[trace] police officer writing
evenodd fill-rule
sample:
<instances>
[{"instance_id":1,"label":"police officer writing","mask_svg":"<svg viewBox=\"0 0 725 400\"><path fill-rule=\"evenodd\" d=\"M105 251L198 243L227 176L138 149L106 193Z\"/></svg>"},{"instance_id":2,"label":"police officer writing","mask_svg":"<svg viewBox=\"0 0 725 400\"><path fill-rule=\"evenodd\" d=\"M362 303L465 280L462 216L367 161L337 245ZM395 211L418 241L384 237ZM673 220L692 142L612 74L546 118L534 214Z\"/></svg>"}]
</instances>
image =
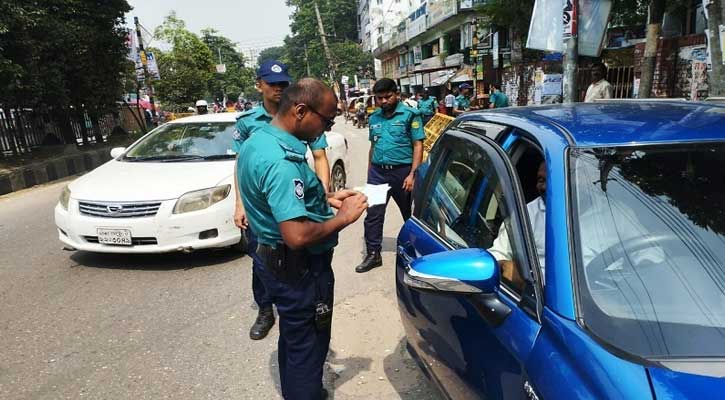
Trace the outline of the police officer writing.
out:
<instances>
[{"instance_id":1,"label":"police officer writing","mask_svg":"<svg viewBox=\"0 0 725 400\"><path fill-rule=\"evenodd\" d=\"M277 113L283 90L289 86L291 79L288 74L286 65L278 61L270 60L262 64L257 71L257 77L256 88L263 98L262 105L242 113L237 120L232 148L238 154L242 145L252 134L267 126ZM236 203L234 219L236 225L244 230L248 245L247 252L252 259L252 282L253 296L258 307L258 315L249 331L249 337L254 340L259 340L265 338L275 322L272 300L266 294L265 288L258 276L260 261L256 253L257 239L253 231L248 226L246 215L241 197L235 181ZM330 174L325 149L328 145L324 133L315 140L309 144L314 160L315 169L324 187L328 187Z\"/></svg>"},{"instance_id":2,"label":"police officer writing","mask_svg":"<svg viewBox=\"0 0 725 400\"><path fill-rule=\"evenodd\" d=\"M276 118L243 144L239 158L238 169L239 183L250 226L257 233L259 243L257 252L262 260L260 275L269 294L278 308L279 328L278 357L282 394L285 399L324 399L327 393L322 386L323 365L329 348L334 288L334 276L331 268L332 252L337 243L337 233L358 219L367 208L367 198L360 193L348 190L328 194L320 181L306 163L304 141L312 141L323 131L328 131L335 122L337 98L331 89L318 80L306 78L294 83L283 93ZM338 209L337 215L333 213L331 206Z\"/></svg>"},{"instance_id":3,"label":"police officer writing","mask_svg":"<svg viewBox=\"0 0 725 400\"><path fill-rule=\"evenodd\" d=\"M356 267L356 272L362 273L382 265L381 250L383 227L387 201L392 196L399 208L404 220L410 219L412 202L411 194L415 178L415 172L422 160L423 150L422 142L425 137L420 112L404 105L398 98L398 89L394 81L388 78L384 78L377 81L373 88L376 101L381 107L369 117L369 138L371 145L369 153L368 184L387 184L391 187L385 205L372 206L368 211L364 225L367 254L361 264Z\"/></svg>"}]
</instances>

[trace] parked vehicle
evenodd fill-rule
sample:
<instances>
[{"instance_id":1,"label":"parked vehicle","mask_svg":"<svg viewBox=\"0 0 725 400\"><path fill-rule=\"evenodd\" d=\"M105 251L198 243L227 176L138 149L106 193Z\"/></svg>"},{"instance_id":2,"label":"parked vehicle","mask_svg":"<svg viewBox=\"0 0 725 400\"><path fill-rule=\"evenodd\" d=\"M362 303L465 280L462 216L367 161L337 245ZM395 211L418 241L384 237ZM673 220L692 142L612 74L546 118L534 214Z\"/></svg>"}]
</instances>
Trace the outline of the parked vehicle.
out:
<instances>
[{"instance_id":1,"label":"parked vehicle","mask_svg":"<svg viewBox=\"0 0 725 400\"><path fill-rule=\"evenodd\" d=\"M236 155L231 148L237 113L218 113L177 119L155 129L127 148L116 148L111 151L112 160L72 182L65 188L55 209L55 219L60 241L69 249L109 253L156 253L232 246L240 242L240 231L233 223L234 201L234 168ZM327 154L331 170L331 186L335 189L344 188L349 167L347 142L342 134L327 131ZM308 161L312 167L313 159L308 149Z\"/></svg>"},{"instance_id":2,"label":"parked vehicle","mask_svg":"<svg viewBox=\"0 0 725 400\"><path fill-rule=\"evenodd\" d=\"M403 225L397 241L396 276L397 295L409 352L444 396L453 399L693 399L722 397L725 385L725 215L721 210L725 195L725 107L702 103L668 102L609 102L604 103L512 108L463 114L445 131L420 169L414 192L414 216ZM509 256L501 256L504 240L509 244Z\"/></svg>"}]
</instances>

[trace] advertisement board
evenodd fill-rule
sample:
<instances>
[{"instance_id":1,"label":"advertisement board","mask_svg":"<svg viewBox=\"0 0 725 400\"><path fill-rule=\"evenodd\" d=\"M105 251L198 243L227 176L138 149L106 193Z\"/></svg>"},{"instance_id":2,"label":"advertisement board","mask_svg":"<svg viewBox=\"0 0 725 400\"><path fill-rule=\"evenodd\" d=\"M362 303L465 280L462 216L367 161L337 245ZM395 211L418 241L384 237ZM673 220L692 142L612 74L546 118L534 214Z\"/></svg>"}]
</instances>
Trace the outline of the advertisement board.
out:
<instances>
[{"instance_id":1,"label":"advertisement board","mask_svg":"<svg viewBox=\"0 0 725 400\"><path fill-rule=\"evenodd\" d=\"M429 0L428 5L428 26L431 27L451 16L455 15L457 12L457 0Z\"/></svg>"}]
</instances>

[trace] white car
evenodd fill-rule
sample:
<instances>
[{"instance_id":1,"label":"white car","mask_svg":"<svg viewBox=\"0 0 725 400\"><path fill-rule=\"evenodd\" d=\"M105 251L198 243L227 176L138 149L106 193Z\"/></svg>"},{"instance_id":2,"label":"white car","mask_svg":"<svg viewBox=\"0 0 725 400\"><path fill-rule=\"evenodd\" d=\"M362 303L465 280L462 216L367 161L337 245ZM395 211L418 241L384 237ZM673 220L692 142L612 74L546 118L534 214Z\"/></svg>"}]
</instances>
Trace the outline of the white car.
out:
<instances>
[{"instance_id":1,"label":"white car","mask_svg":"<svg viewBox=\"0 0 725 400\"><path fill-rule=\"evenodd\" d=\"M153 130L127 148L116 148L111 151L112 160L70 183L63 191L55 208L55 219L60 240L66 249L108 253L157 253L233 246L240 242L240 229L234 225L234 168L236 156L231 147L237 113L221 113L188 117L172 121ZM326 151L331 171L330 183L333 190L344 188L349 167L347 140L340 133L326 132L329 146ZM307 161L313 169L312 157L308 148Z\"/></svg>"}]
</instances>

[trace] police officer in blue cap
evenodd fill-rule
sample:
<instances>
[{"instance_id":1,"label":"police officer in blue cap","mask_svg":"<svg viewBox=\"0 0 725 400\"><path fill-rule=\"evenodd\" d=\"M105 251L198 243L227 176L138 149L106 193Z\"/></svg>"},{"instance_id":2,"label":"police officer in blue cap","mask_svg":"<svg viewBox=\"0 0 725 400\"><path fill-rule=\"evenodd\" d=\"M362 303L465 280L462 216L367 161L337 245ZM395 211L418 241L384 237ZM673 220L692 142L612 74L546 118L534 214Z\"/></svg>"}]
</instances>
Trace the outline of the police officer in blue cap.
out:
<instances>
[{"instance_id":1,"label":"police officer in blue cap","mask_svg":"<svg viewBox=\"0 0 725 400\"><path fill-rule=\"evenodd\" d=\"M405 221L411 216L412 199L411 194L415 178L415 172L422 160L423 149L422 142L425 137L422 120L419 110L408 107L398 100L399 93L396 83L387 77L376 81L373 90L377 103L381 107L369 117L369 138L371 145L369 153L368 184L387 184L391 187L387 199L392 197L398 206ZM356 267L356 272L363 273L382 265L381 249L384 220L387 200L385 205L372 206L367 214L364 225L367 254L361 264Z\"/></svg>"},{"instance_id":2,"label":"police officer in blue cap","mask_svg":"<svg viewBox=\"0 0 725 400\"><path fill-rule=\"evenodd\" d=\"M311 141L333 125L337 110L337 98L331 89L318 80L307 78L291 85L282 95L278 111L273 120L244 142L238 161L238 182L251 229L258 235L257 254L261 260L259 275L276 306L279 316L279 328L278 357L282 394L285 399L316 400L327 398L322 385L323 366L329 349L334 289L334 278L331 266L333 248L337 245L337 233L358 219L367 207L367 197L357 192L346 190L329 194L307 164L305 158L306 147L303 141ZM332 212L331 206L338 209L337 215Z\"/></svg>"},{"instance_id":3,"label":"police officer in blue cap","mask_svg":"<svg viewBox=\"0 0 725 400\"><path fill-rule=\"evenodd\" d=\"M242 145L253 133L268 125L278 110L280 100L283 90L289 86L291 81L286 65L276 60L270 60L261 64L257 72L256 90L261 94L263 100L260 106L244 112L238 117L235 129L233 149L238 154ZM236 205L234 219L236 225L244 230L248 245L247 251L252 259L252 283L253 295L259 311L254 323L250 329L249 336L252 340L259 340L265 338L275 322L272 302L258 276L260 261L256 254L257 237L248 226L246 215L239 190L235 190L236 194ZM313 155L316 172L324 187L328 189L330 172L325 150L328 145L324 133L308 145Z\"/></svg>"}]
</instances>

